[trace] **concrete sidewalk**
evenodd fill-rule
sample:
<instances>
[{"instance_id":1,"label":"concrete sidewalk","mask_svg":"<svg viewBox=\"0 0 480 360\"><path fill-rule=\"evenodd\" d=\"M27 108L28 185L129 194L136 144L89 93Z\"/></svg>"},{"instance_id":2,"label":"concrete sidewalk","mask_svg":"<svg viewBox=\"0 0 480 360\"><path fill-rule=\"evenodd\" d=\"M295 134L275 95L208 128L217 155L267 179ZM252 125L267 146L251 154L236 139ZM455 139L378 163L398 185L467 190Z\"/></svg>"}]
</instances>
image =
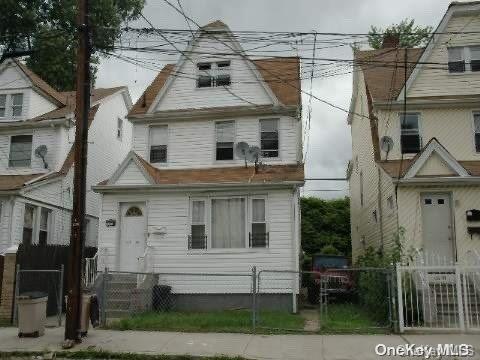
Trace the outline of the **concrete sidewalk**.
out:
<instances>
[{"instance_id":1,"label":"concrete sidewalk","mask_svg":"<svg viewBox=\"0 0 480 360\"><path fill-rule=\"evenodd\" d=\"M298 360L345 360L350 359L359 360L378 359L382 357L375 355L375 346L379 343L392 346L410 343L436 345L440 343L470 344L475 347L475 356L468 359L480 359L480 335L450 334L436 335L270 335L229 334L215 333L188 333L91 330L83 342L74 348L75 351L83 349L150 354L212 356L217 355L238 356L253 359ZM17 338L17 328L0 328L0 352L21 351L56 351L61 349L60 344L63 338L64 328L46 329L45 336L38 338Z\"/></svg>"}]
</instances>

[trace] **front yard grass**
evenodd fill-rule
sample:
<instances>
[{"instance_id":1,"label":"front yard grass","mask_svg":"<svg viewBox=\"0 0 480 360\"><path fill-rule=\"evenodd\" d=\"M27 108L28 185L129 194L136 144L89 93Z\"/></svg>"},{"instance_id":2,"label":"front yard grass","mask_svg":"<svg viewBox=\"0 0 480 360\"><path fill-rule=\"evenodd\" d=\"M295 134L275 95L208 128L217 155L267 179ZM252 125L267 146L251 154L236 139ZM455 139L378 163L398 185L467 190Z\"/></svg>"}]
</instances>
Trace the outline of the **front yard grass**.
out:
<instances>
[{"instance_id":1,"label":"front yard grass","mask_svg":"<svg viewBox=\"0 0 480 360\"><path fill-rule=\"evenodd\" d=\"M108 328L118 330L170 331L193 332L219 332L252 333L252 321L251 312L247 310L227 310L225 311L199 312L149 312L126 318L115 321L109 324ZM261 311L261 323L262 329L258 328L258 332L266 332L270 333L287 332L275 329L283 329L302 330L304 325L304 320L301 316L279 311ZM264 330L264 328L268 328L273 330Z\"/></svg>"},{"instance_id":2,"label":"front yard grass","mask_svg":"<svg viewBox=\"0 0 480 360\"><path fill-rule=\"evenodd\" d=\"M377 321L375 319L370 313L357 304L347 303L342 303L338 304L328 304L326 318L320 321L320 333L365 334L384 334L389 332L388 328Z\"/></svg>"}]
</instances>

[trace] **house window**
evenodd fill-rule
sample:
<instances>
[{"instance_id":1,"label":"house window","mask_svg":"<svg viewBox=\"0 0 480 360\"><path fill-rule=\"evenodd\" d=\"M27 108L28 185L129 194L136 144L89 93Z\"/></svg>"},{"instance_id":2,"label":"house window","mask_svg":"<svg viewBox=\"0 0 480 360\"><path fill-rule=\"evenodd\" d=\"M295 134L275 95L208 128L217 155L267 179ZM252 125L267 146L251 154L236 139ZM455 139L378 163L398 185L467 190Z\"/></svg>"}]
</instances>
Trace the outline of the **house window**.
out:
<instances>
[{"instance_id":1,"label":"house window","mask_svg":"<svg viewBox=\"0 0 480 360\"><path fill-rule=\"evenodd\" d=\"M470 69L473 73L474 72L480 71L480 46L472 46L474 47L470 47Z\"/></svg>"},{"instance_id":2,"label":"house window","mask_svg":"<svg viewBox=\"0 0 480 360\"><path fill-rule=\"evenodd\" d=\"M475 148L477 153L480 153L480 113L474 113L474 132Z\"/></svg>"},{"instance_id":3,"label":"house window","mask_svg":"<svg viewBox=\"0 0 480 360\"><path fill-rule=\"evenodd\" d=\"M167 163L167 152L168 130L168 126L156 126L150 128L150 163Z\"/></svg>"},{"instance_id":4,"label":"house window","mask_svg":"<svg viewBox=\"0 0 480 360\"><path fill-rule=\"evenodd\" d=\"M364 205L364 191L363 176L363 172L361 171L359 175L360 187L360 204L362 208Z\"/></svg>"},{"instance_id":5,"label":"house window","mask_svg":"<svg viewBox=\"0 0 480 360\"><path fill-rule=\"evenodd\" d=\"M415 113L400 114L401 132L401 149L403 154L416 153L420 151L421 141L419 131L419 114Z\"/></svg>"},{"instance_id":6,"label":"house window","mask_svg":"<svg viewBox=\"0 0 480 360\"><path fill-rule=\"evenodd\" d=\"M33 234L34 224L35 212L36 208L33 206L29 204L25 204L24 218L22 243L25 245L31 245L33 241Z\"/></svg>"},{"instance_id":7,"label":"house window","mask_svg":"<svg viewBox=\"0 0 480 360\"><path fill-rule=\"evenodd\" d=\"M6 102L7 96L5 94L1 94L3 95L0 95L0 117L5 117L6 111Z\"/></svg>"},{"instance_id":8,"label":"house window","mask_svg":"<svg viewBox=\"0 0 480 360\"><path fill-rule=\"evenodd\" d=\"M230 67L230 61L218 61L220 62L204 63L197 63L197 87L200 88L212 87L221 86L228 86L231 84Z\"/></svg>"},{"instance_id":9,"label":"house window","mask_svg":"<svg viewBox=\"0 0 480 360\"><path fill-rule=\"evenodd\" d=\"M32 139L32 135L17 135L11 137L10 149L9 162L9 167L31 167Z\"/></svg>"},{"instance_id":10,"label":"house window","mask_svg":"<svg viewBox=\"0 0 480 360\"><path fill-rule=\"evenodd\" d=\"M261 157L269 157L273 158L278 157L279 153L279 144L278 123L278 119L264 119L260 121L261 143Z\"/></svg>"},{"instance_id":11,"label":"house window","mask_svg":"<svg viewBox=\"0 0 480 360\"><path fill-rule=\"evenodd\" d=\"M21 94L12 94L12 116L15 117L20 116L22 115L23 101L23 94L19 93Z\"/></svg>"},{"instance_id":12,"label":"house window","mask_svg":"<svg viewBox=\"0 0 480 360\"><path fill-rule=\"evenodd\" d=\"M49 238L50 229L51 215L51 210L45 208L41 208L40 211L39 235L39 241L37 242L41 245L47 245Z\"/></svg>"},{"instance_id":13,"label":"house window","mask_svg":"<svg viewBox=\"0 0 480 360\"><path fill-rule=\"evenodd\" d=\"M216 160L233 160L234 156L234 149L235 125L234 121L226 121L222 122L215 122L216 140Z\"/></svg>"},{"instance_id":14,"label":"house window","mask_svg":"<svg viewBox=\"0 0 480 360\"><path fill-rule=\"evenodd\" d=\"M450 47L452 48L448 48L448 68L450 73L460 73L465 72L466 68L465 65L464 48L462 47Z\"/></svg>"},{"instance_id":15,"label":"house window","mask_svg":"<svg viewBox=\"0 0 480 360\"><path fill-rule=\"evenodd\" d=\"M246 215L246 205L245 198L229 198L227 199L212 199L211 204L211 244L212 248L245 248Z\"/></svg>"},{"instance_id":16,"label":"house window","mask_svg":"<svg viewBox=\"0 0 480 360\"><path fill-rule=\"evenodd\" d=\"M205 207L205 200L193 200L191 204L191 229L189 239L189 249L206 249L207 245L206 227L205 214L206 216Z\"/></svg>"},{"instance_id":17,"label":"house window","mask_svg":"<svg viewBox=\"0 0 480 360\"><path fill-rule=\"evenodd\" d=\"M265 198L257 199L255 198L251 200L251 210L252 214L251 223L251 229L249 237L249 247L268 247L268 236L266 220L266 215Z\"/></svg>"},{"instance_id":18,"label":"house window","mask_svg":"<svg viewBox=\"0 0 480 360\"><path fill-rule=\"evenodd\" d=\"M122 139L123 131L123 119L119 118L117 118L117 139Z\"/></svg>"}]
</instances>

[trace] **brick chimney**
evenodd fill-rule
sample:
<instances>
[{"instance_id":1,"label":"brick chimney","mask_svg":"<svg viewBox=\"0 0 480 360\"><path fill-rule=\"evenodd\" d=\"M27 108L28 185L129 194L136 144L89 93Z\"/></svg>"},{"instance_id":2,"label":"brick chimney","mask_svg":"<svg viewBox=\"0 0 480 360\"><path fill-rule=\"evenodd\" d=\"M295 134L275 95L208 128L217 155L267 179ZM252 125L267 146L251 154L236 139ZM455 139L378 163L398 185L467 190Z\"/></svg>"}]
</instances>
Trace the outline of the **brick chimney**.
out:
<instances>
[{"instance_id":1,"label":"brick chimney","mask_svg":"<svg viewBox=\"0 0 480 360\"><path fill-rule=\"evenodd\" d=\"M400 41L400 35L395 33L385 33L384 36L382 44L382 48L384 49L391 48L395 48L399 47Z\"/></svg>"}]
</instances>

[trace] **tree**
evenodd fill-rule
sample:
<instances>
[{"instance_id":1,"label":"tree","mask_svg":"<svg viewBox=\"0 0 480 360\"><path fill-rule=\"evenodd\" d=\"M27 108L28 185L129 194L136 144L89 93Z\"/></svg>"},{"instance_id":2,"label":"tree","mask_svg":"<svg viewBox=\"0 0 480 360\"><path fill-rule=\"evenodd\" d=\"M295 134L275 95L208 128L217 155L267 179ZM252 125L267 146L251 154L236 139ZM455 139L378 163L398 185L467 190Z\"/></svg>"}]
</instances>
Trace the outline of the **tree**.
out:
<instances>
[{"instance_id":1,"label":"tree","mask_svg":"<svg viewBox=\"0 0 480 360\"><path fill-rule=\"evenodd\" d=\"M27 61L27 65L44 80L61 91L73 90L75 86L76 50L76 0L3 0L0 15L0 48L5 52L11 52L21 50L33 50ZM94 79L99 60L99 52L107 52L113 49L114 42L121 34L121 24L139 18L146 0L96 0L90 2L93 49L95 53L92 57L92 79Z\"/></svg>"},{"instance_id":2,"label":"tree","mask_svg":"<svg viewBox=\"0 0 480 360\"><path fill-rule=\"evenodd\" d=\"M310 256L317 253L334 254L339 254L347 256L351 255L350 218L350 212L349 199L322 200L317 198L310 197L301 199L301 203L302 227L301 231L302 239L302 248L305 253Z\"/></svg>"},{"instance_id":3,"label":"tree","mask_svg":"<svg viewBox=\"0 0 480 360\"><path fill-rule=\"evenodd\" d=\"M384 29L371 26L368 36L368 44L374 49L378 49L382 48L383 39L386 35L399 36L399 47L416 47L425 45L428 41L431 35L433 28L430 26L423 26L415 25L415 19L405 19L398 24L394 24Z\"/></svg>"}]
</instances>

